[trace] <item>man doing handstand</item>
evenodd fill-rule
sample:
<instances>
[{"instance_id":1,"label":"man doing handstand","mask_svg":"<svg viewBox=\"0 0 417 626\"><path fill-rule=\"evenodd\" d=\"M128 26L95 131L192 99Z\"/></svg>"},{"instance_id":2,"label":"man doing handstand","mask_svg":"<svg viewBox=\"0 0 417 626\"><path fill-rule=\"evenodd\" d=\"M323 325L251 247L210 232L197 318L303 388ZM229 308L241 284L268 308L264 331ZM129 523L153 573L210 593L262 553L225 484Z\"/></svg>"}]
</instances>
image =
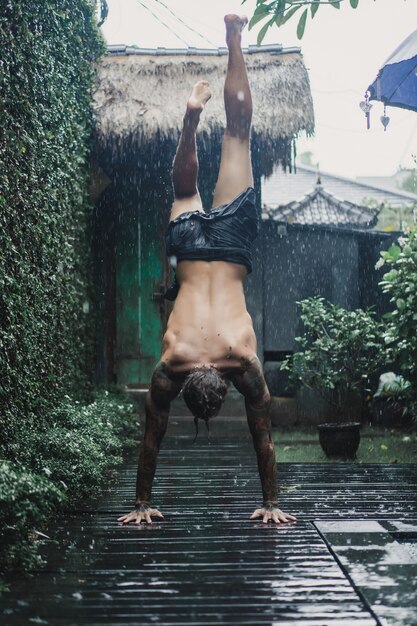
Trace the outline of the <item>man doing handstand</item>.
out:
<instances>
[{"instance_id":1,"label":"man doing handstand","mask_svg":"<svg viewBox=\"0 0 417 626\"><path fill-rule=\"evenodd\" d=\"M170 403L182 390L184 400L195 417L207 420L219 412L230 380L244 397L248 423L256 453L264 503L252 514L251 519L261 517L264 522L272 521L276 523L295 521L296 517L284 513L278 508L276 463L269 418L270 397L256 351L256 339L251 319L246 308L243 286L244 279L251 270L251 244L259 230L250 154L250 132L252 112L252 100L241 45L241 32L248 19L234 15L225 15L226 39L229 52L224 91L226 127L223 139L219 174L214 193L213 208L208 214L204 212L197 186L198 163L196 149L196 132L201 112L211 95L208 83L202 80L195 85L188 101L182 130L173 166L174 199L167 236L167 254L178 258L176 271L178 292L163 340L161 360L154 371L149 392L146 397L146 423L144 439L139 457L135 509L117 520L123 523L152 523L152 517L163 517L158 509L151 507L151 493L159 448L167 428Z\"/></svg>"}]
</instances>

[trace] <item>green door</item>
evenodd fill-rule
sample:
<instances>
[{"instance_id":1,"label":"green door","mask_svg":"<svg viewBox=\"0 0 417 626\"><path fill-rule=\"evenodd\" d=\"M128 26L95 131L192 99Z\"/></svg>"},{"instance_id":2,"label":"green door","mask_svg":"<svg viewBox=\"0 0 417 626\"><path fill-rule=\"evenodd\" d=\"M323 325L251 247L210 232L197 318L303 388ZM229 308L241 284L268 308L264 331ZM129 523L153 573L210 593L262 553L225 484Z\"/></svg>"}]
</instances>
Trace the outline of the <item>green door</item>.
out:
<instances>
[{"instance_id":1,"label":"green door","mask_svg":"<svg viewBox=\"0 0 417 626\"><path fill-rule=\"evenodd\" d=\"M166 264L164 250L164 230L161 217L161 211L155 207L155 202L133 202L126 206L116 222L116 334L115 361L116 379L118 384L133 386L148 386L153 370L160 357L161 345L167 311L162 295L165 288Z\"/></svg>"}]
</instances>

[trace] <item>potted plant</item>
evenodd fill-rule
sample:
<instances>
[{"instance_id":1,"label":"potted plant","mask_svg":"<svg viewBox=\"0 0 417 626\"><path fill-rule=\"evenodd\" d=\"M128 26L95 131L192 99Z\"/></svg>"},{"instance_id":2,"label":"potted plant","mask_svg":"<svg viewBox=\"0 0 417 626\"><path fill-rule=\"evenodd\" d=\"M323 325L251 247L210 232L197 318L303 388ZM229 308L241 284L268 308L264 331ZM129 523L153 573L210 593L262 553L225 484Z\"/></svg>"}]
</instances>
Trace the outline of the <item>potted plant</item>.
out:
<instances>
[{"instance_id":1,"label":"potted plant","mask_svg":"<svg viewBox=\"0 0 417 626\"><path fill-rule=\"evenodd\" d=\"M376 319L372 311L360 309L349 311L327 301L320 297L312 297L298 303L301 309L300 315L304 328L303 334L295 339L299 350L285 360L281 367L289 372L290 380L293 384L303 385L316 391L332 408L331 422L318 425L320 443L327 456L354 458L360 441L360 409L364 390L371 375L381 368L383 349L383 324Z\"/></svg>"}]
</instances>

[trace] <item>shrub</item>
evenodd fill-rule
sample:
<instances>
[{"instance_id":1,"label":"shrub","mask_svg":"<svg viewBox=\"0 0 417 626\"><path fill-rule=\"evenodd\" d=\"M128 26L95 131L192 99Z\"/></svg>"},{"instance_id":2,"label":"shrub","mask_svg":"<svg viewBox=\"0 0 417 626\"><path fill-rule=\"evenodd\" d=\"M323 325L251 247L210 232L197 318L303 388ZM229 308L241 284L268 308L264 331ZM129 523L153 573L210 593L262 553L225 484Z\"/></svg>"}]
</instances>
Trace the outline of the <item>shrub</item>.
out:
<instances>
[{"instance_id":1,"label":"shrub","mask_svg":"<svg viewBox=\"0 0 417 626\"><path fill-rule=\"evenodd\" d=\"M405 379L411 383L411 400L414 407L417 402L417 227L414 226L402 237L386 251L381 252L381 259L379 266L386 264L391 268L385 273L380 284L384 293L389 295L394 309L385 315L387 326L384 334L387 350L398 365Z\"/></svg>"},{"instance_id":2,"label":"shrub","mask_svg":"<svg viewBox=\"0 0 417 626\"><path fill-rule=\"evenodd\" d=\"M37 553L36 544L30 540L30 532L36 527L40 527L45 521L47 516L61 505L65 497L62 490L53 485L46 477L39 476L24 468L16 468L9 462L3 460L0 464L0 535L1 539L0 560L0 567L1 571L14 567L22 567L26 570L41 564L41 559Z\"/></svg>"},{"instance_id":3,"label":"shrub","mask_svg":"<svg viewBox=\"0 0 417 626\"><path fill-rule=\"evenodd\" d=\"M67 397L49 414L47 426L25 434L15 446L15 456L22 463L37 473L48 477L59 487L64 489L71 503L97 493L98 488L109 475L109 469L120 463L123 449L133 444L133 435L138 426L132 403L120 398L115 398L105 391L97 395L93 402L87 405Z\"/></svg>"},{"instance_id":4,"label":"shrub","mask_svg":"<svg viewBox=\"0 0 417 626\"><path fill-rule=\"evenodd\" d=\"M365 388L372 373L376 372L384 362L383 324L375 318L372 311L359 309L352 311L346 310L319 297L312 297L298 303L301 308L301 319L304 325L304 334L296 339L300 349L284 361L282 368L290 372L290 381L297 385L302 384L317 391L335 410L335 417L341 419L347 418L352 393L361 393Z\"/></svg>"},{"instance_id":5,"label":"shrub","mask_svg":"<svg viewBox=\"0 0 417 626\"><path fill-rule=\"evenodd\" d=\"M59 512L84 498L96 495L103 482L110 477L112 468L120 461L123 450L135 444L134 439L138 434L137 418L132 401L121 392L102 391L97 393L94 401L86 405L67 396L50 414L46 425L26 431L11 447L15 460L14 465L7 461L0 462L0 524L3 528L0 549L0 568L22 567L26 570L41 564L37 552L37 545L31 538L31 531L35 526L42 527L48 515L55 511Z\"/></svg>"}]
</instances>

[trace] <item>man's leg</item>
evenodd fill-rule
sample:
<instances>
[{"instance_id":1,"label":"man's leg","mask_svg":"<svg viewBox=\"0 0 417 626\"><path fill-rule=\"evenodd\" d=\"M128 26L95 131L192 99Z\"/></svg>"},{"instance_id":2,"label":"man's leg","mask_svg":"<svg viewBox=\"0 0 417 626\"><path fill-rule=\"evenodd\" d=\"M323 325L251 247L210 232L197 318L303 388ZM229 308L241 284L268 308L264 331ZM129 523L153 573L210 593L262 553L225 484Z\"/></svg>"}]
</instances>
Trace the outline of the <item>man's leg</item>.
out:
<instances>
[{"instance_id":1,"label":"man's leg","mask_svg":"<svg viewBox=\"0 0 417 626\"><path fill-rule=\"evenodd\" d=\"M234 15L225 15L226 31L226 40L229 50L228 64L224 90L224 97L226 117L226 127L223 139L219 175L214 194L213 205L215 207L229 202L248 187L253 185L253 178L250 153L250 133L252 114L252 99L243 54L241 48L241 32L247 22L247 18Z\"/></svg>"},{"instance_id":2,"label":"man's leg","mask_svg":"<svg viewBox=\"0 0 417 626\"><path fill-rule=\"evenodd\" d=\"M175 198L171 213L171 220L184 212L198 210L202 210L202 205L197 186L198 167L198 163L196 143L196 132L202 110L204 106L211 96L211 92L207 81L199 81L194 86L192 92L188 101L181 134L173 164L173 182Z\"/></svg>"}]
</instances>

